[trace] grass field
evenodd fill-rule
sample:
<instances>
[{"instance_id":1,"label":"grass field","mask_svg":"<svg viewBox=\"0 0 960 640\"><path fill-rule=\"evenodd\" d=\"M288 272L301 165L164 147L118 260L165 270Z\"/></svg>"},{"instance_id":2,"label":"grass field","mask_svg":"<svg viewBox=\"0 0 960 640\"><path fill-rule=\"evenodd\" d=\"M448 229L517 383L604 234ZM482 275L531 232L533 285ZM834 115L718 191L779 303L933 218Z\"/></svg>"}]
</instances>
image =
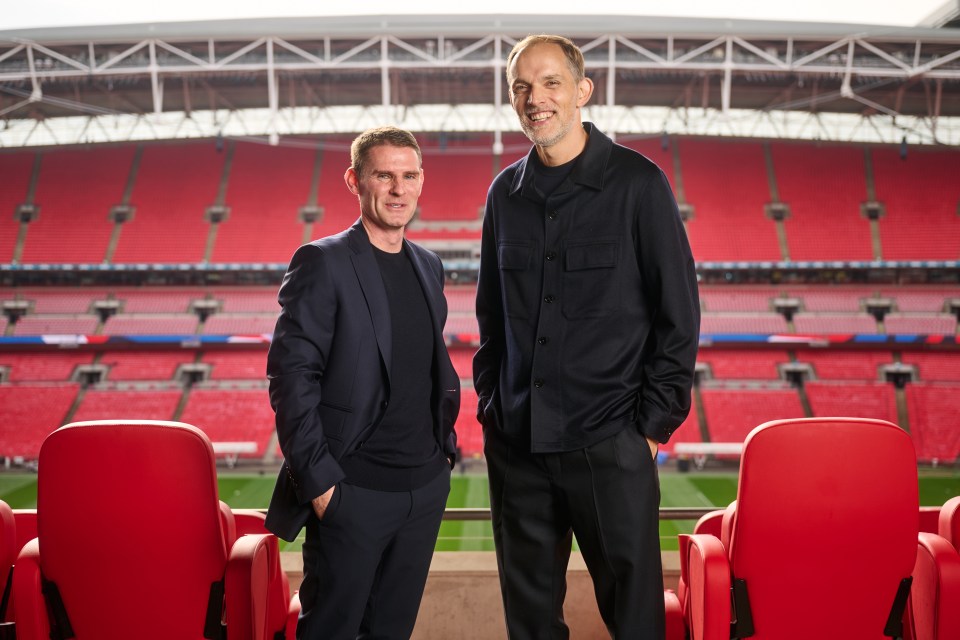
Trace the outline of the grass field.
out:
<instances>
[{"instance_id":1,"label":"grass field","mask_svg":"<svg viewBox=\"0 0 960 640\"><path fill-rule=\"evenodd\" d=\"M722 473L702 472L685 473L663 472L661 476L662 507L724 507L736 497L737 475L731 472ZM234 508L266 508L275 482L270 475L230 473L221 475L219 484L221 498ZM442 525L437 546L437 551L464 551L493 550L491 526L489 522L446 521ZM941 505L949 498L960 494L960 471L920 471L920 504L933 506ZM486 476L481 474L453 475L448 507L490 507ZM0 497L14 508L35 508L37 492L36 474L0 473ZM692 531L694 521L660 521L661 547L666 550L677 548L676 534ZM289 544L281 542L281 549L288 551L300 550L299 540Z\"/></svg>"}]
</instances>

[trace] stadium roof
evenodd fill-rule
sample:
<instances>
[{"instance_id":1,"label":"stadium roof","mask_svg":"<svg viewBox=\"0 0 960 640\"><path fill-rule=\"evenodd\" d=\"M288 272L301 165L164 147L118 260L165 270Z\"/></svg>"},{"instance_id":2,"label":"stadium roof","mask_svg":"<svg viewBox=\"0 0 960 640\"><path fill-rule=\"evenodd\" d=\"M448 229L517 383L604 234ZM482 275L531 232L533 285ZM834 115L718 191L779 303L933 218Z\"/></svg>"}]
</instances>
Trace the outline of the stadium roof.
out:
<instances>
[{"instance_id":1,"label":"stadium roof","mask_svg":"<svg viewBox=\"0 0 960 640\"><path fill-rule=\"evenodd\" d=\"M629 16L405 15L266 19L64 27L0 32L0 147L181 137L264 136L275 142L286 136L352 131L391 121L419 131L492 131L496 135L515 128L503 79L503 61L514 41L531 32L557 32L573 37L583 49L597 89L587 115L610 131L636 135L672 133L857 140L960 144L960 30L865 25Z\"/></svg>"}]
</instances>

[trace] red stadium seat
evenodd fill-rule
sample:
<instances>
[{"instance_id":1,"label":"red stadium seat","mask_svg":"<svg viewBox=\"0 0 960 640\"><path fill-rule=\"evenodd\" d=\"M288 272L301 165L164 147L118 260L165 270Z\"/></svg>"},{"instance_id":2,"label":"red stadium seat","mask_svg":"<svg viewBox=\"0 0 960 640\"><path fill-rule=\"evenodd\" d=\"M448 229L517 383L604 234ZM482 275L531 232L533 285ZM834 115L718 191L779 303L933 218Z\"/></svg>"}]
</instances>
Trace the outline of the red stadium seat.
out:
<instances>
[{"instance_id":1,"label":"red stadium seat","mask_svg":"<svg viewBox=\"0 0 960 640\"><path fill-rule=\"evenodd\" d=\"M681 575L690 593L685 619L692 640L742 638L787 640L816 637L852 640L900 636L910 577L917 558L918 503L915 453L908 434L892 423L876 420L845 418L774 420L754 429L745 441L736 502L727 510L721 541L713 535L681 535Z\"/></svg>"},{"instance_id":2,"label":"red stadium seat","mask_svg":"<svg viewBox=\"0 0 960 640\"><path fill-rule=\"evenodd\" d=\"M9 602L12 583L12 572L15 559L19 549L16 545L16 526L14 514L7 503L0 499L0 638L5 638L7 623L13 619Z\"/></svg>"},{"instance_id":3,"label":"red stadium seat","mask_svg":"<svg viewBox=\"0 0 960 640\"><path fill-rule=\"evenodd\" d=\"M230 640L271 640L280 629L267 627L271 572L278 564L276 537L269 535L244 535L233 542L229 509L220 509L212 446L201 430L183 423L155 421L101 421L69 424L48 435L42 446L39 461L37 538L27 544L18 557L15 576L17 635L21 640L48 638L53 628L62 637L104 640L136 637L144 640L224 638L229 630Z\"/></svg>"},{"instance_id":4,"label":"red stadium seat","mask_svg":"<svg viewBox=\"0 0 960 640\"><path fill-rule=\"evenodd\" d=\"M904 639L909 640L948 640L960 638L960 555L942 536L922 531L919 535L917 555L907 612Z\"/></svg>"}]
</instances>

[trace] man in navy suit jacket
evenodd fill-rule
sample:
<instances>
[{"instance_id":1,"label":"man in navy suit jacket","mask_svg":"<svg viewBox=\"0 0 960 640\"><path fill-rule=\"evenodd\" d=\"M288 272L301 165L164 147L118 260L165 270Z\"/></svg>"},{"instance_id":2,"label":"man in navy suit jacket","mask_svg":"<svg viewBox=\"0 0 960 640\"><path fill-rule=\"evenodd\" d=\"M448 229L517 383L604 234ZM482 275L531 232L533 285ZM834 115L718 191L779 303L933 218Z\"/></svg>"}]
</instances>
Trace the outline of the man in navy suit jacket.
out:
<instances>
[{"instance_id":1,"label":"man in navy suit jacket","mask_svg":"<svg viewBox=\"0 0 960 640\"><path fill-rule=\"evenodd\" d=\"M290 542L306 527L298 639L409 638L413 629L446 500L457 445L453 426L459 410L459 383L441 335L448 311L443 293L444 271L438 256L404 239L404 230L414 214L423 183L422 158L416 139L408 131L387 126L362 133L351 145L351 164L344 176L348 189L359 198L360 218L349 230L301 246L293 256L279 293L280 312L266 365L279 440L284 460L267 515L267 527Z\"/></svg>"}]
</instances>

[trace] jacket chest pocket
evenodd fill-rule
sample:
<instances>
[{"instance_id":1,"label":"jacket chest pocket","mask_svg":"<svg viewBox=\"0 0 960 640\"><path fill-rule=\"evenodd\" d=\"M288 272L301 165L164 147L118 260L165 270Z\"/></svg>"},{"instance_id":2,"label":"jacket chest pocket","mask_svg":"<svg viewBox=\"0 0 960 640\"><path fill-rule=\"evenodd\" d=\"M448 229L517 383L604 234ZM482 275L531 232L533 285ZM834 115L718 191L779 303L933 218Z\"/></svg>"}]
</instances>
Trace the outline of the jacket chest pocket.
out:
<instances>
[{"instance_id":1,"label":"jacket chest pocket","mask_svg":"<svg viewBox=\"0 0 960 640\"><path fill-rule=\"evenodd\" d=\"M504 241L498 244L498 260L503 298L503 311L506 317L528 319L536 316L535 310L539 297L539 275L532 273L531 264L534 248L532 244L509 241Z\"/></svg>"},{"instance_id":2,"label":"jacket chest pocket","mask_svg":"<svg viewBox=\"0 0 960 640\"><path fill-rule=\"evenodd\" d=\"M564 249L562 285L563 289L562 310L565 317L569 319L576 319L606 316L619 310L621 306L620 249L620 239L615 237L569 242Z\"/></svg>"}]
</instances>

